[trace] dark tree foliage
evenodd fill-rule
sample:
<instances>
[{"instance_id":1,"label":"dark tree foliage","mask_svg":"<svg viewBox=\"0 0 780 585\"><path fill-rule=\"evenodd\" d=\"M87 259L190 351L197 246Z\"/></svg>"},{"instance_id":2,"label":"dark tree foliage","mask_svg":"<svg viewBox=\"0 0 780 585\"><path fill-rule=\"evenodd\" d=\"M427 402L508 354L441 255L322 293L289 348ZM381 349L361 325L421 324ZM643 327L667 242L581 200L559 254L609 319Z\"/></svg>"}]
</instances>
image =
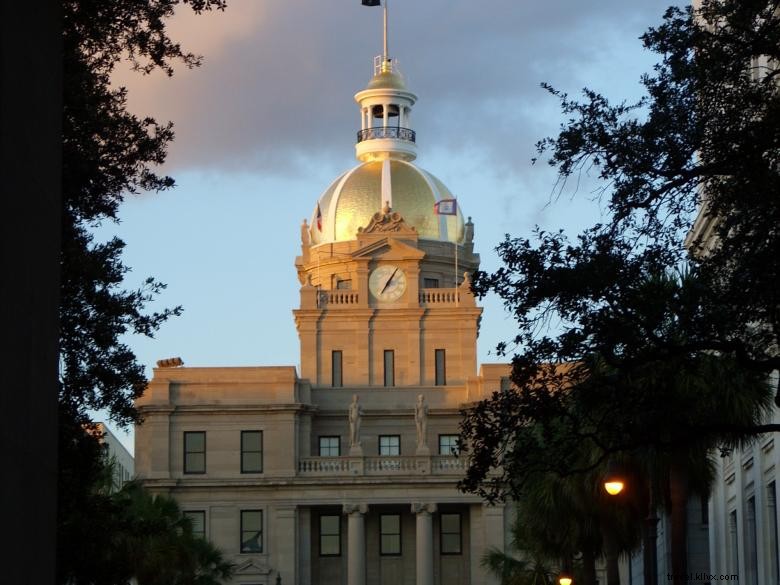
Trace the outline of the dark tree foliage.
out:
<instances>
[{"instance_id":1,"label":"dark tree foliage","mask_svg":"<svg viewBox=\"0 0 780 585\"><path fill-rule=\"evenodd\" d=\"M121 60L129 60L140 75L158 68L171 75L176 61L188 67L198 66L201 58L185 51L167 35L166 20L181 3L197 12L224 8L225 0L64 0L63 4L63 195L61 259L59 440L58 483L58 581L62 583L126 583L134 562L127 559L127 542L111 540L131 534L142 540L145 531L126 504L94 490L105 468L97 439L85 431L90 427L89 410L101 410L122 427L141 421L133 403L146 386L144 370L131 349L121 340L126 333L152 336L166 319L181 312L179 307L149 313L145 307L165 286L149 277L138 290L125 290L123 280L130 269L122 262L123 241L116 237L106 242L96 242L91 232L104 221L119 222L118 209L125 196L171 188L173 179L159 174L155 168L165 160L167 146L173 138L172 124L135 116L126 110L127 90L111 85L111 74ZM171 564L188 571L186 564ZM158 528L148 526L150 536ZM188 583L202 582L193 577Z\"/></svg>"},{"instance_id":2,"label":"dark tree foliage","mask_svg":"<svg viewBox=\"0 0 780 585\"><path fill-rule=\"evenodd\" d=\"M164 161L168 144L173 138L172 124L135 116L126 110L126 88L111 86L111 73L120 61L128 58L136 70L145 74L158 67L171 76L176 60L189 67L197 66L201 58L185 51L167 35L166 22L178 4L188 4L195 11L224 8L224 0L70 0L63 2L64 99L63 138L62 286L60 314L61 388L60 401L72 415L86 421L88 409L106 410L113 421L123 426L139 420L132 401L142 392L146 382L142 365L138 363L132 350L119 340L126 332L151 336L167 318L180 312L180 307L148 313L144 307L165 286L150 277L139 290L124 290L122 281L129 270L120 259L124 244L118 237L104 243L95 243L90 230L105 221L118 221L118 208L124 197L147 191L158 191L173 186L173 178L157 174L156 167Z\"/></svg>"},{"instance_id":3,"label":"dark tree foliage","mask_svg":"<svg viewBox=\"0 0 780 585\"><path fill-rule=\"evenodd\" d=\"M461 432L473 455L464 488L491 496L520 488L523 478L551 470L564 475L576 471L582 449L599 448L599 464L612 453L648 450L662 454L682 445L703 452L715 445L730 447L777 427L762 423L772 401L767 376L778 367L780 202L780 0L705 0L700 10L669 8L661 25L642 35L644 46L661 57L653 72L641 78L648 95L636 104L614 104L589 89L579 102L547 86L569 118L558 136L540 141L538 149L559 172L559 190L585 173L598 176L605 219L570 240L561 232L537 231L532 239L508 237L497 249L505 265L493 274L476 273L473 288L481 295L496 292L519 323L518 334L498 351L512 355L514 389L497 394L468 411Z\"/></svg>"},{"instance_id":4,"label":"dark tree foliage","mask_svg":"<svg viewBox=\"0 0 780 585\"><path fill-rule=\"evenodd\" d=\"M190 520L184 516L173 498L149 494L140 484L131 481L116 492L111 462L107 462L95 428L87 430L66 413L61 418L59 456L62 463L60 494L60 504L65 510L78 512L68 514L59 521L57 582L65 584L128 585L133 581L141 585L218 585L231 577L234 568L210 542L194 534Z\"/></svg>"}]
</instances>

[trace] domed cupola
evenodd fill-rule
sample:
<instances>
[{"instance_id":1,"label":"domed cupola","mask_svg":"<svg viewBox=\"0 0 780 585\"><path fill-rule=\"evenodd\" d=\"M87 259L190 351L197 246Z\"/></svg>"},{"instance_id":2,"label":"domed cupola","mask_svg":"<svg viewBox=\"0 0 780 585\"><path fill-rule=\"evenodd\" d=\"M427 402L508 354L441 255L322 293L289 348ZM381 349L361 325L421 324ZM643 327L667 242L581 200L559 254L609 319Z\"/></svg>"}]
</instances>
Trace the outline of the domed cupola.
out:
<instances>
[{"instance_id":1,"label":"domed cupola","mask_svg":"<svg viewBox=\"0 0 780 585\"><path fill-rule=\"evenodd\" d=\"M411 122L411 111L418 98L409 89L396 61L388 56L386 6L385 4L385 41L383 54L374 58L374 74L364 89L354 95L360 111L360 129L357 134L356 157L362 163L336 178L318 200L309 223L310 243L316 245L355 240L359 228L365 227L374 215L387 205L402 216L407 224L415 228L421 240L432 240L462 244L465 236L465 222L453 195L439 179L414 164L417 154L416 135ZM452 200L449 213L437 213L437 203Z\"/></svg>"},{"instance_id":2,"label":"domed cupola","mask_svg":"<svg viewBox=\"0 0 780 585\"><path fill-rule=\"evenodd\" d=\"M381 56L375 58L375 73L366 88L356 94L355 99L360 106L361 118L361 130L357 133L356 158L366 162L394 158L410 161L416 159L416 135L411 126L411 110L418 97L408 90L404 79L395 60Z\"/></svg>"}]
</instances>

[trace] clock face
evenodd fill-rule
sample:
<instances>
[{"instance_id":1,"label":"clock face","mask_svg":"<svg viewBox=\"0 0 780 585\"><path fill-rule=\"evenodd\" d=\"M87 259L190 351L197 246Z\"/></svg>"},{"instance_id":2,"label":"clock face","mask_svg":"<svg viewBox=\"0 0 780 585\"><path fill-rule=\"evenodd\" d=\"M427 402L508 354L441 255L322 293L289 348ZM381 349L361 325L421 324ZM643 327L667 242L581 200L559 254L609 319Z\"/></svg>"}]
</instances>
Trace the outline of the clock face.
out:
<instances>
[{"instance_id":1,"label":"clock face","mask_svg":"<svg viewBox=\"0 0 780 585\"><path fill-rule=\"evenodd\" d=\"M376 268L369 277L369 288L376 300L389 302L398 300L405 292L407 283L404 271L399 267L392 265L383 265Z\"/></svg>"}]
</instances>

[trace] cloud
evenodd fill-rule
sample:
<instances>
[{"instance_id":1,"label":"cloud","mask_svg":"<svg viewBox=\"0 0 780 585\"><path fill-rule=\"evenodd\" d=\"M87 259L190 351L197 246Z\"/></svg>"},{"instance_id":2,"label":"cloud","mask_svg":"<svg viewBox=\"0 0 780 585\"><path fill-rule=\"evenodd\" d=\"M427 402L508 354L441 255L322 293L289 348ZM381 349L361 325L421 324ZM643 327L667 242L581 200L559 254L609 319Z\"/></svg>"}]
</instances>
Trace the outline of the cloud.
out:
<instances>
[{"instance_id":1,"label":"cloud","mask_svg":"<svg viewBox=\"0 0 780 585\"><path fill-rule=\"evenodd\" d=\"M372 75L372 57L381 51L381 8L363 8L357 0L330 2L307 0L230 0L226 12L194 15L185 7L172 19L169 33L187 49L204 56L203 67L190 71L180 68L172 79L156 74L144 77L120 70L115 82L128 86L132 111L175 122L176 140L170 149L169 170L192 168L298 174L310 159L340 167L351 158L359 116L352 97ZM421 149L482 150L505 173L517 171L517 157L530 158L534 141L557 126L556 105L537 86L545 80L571 90L587 84L621 57L629 46L636 52L638 34L659 20L667 1L645 0L641 2L552 0L542 3L496 0L486 3L445 0L418 2L390 2L390 53L399 59L410 86L420 97L414 118ZM632 72L636 80L641 70Z\"/></svg>"}]
</instances>

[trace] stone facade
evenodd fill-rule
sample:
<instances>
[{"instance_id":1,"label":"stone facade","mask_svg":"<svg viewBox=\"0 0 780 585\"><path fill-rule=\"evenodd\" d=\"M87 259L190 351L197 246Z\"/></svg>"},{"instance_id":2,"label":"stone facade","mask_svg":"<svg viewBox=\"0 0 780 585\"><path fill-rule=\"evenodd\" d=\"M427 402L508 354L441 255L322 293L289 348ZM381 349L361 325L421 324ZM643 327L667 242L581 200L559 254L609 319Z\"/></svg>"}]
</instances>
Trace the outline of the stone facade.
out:
<instances>
[{"instance_id":1,"label":"stone facade","mask_svg":"<svg viewBox=\"0 0 780 585\"><path fill-rule=\"evenodd\" d=\"M415 281L429 270L422 247L389 234L372 242L369 253L359 244L351 252L339 251L340 265L322 261L330 270L354 273L356 300L351 303L332 303L334 290L323 290L310 284L320 250L310 250L308 263L299 258L298 267L302 277L301 308L294 312L301 341L301 378L293 367L195 368L162 362L139 405L146 422L136 430L136 470L151 490L173 495L210 540L217 544L239 567L234 583L271 584L279 574L284 584L477 584L493 582L478 563L488 546L504 549L509 518L503 506L491 507L455 489L466 463L452 454L462 408L507 384L508 366L486 365L476 375L475 348L479 310L467 286L451 289L424 289L414 284L391 306L384 306L368 293L366 282L372 269L388 261L403 267ZM349 409L356 395L361 409L359 435L352 445ZM332 351L342 352L342 385L333 386ZM384 386L384 352L394 351L393 385ZM436 351L444 350L446 378L436 385ZM415 406L424 404L424 428L415 419Z\"/></svg>"},{"instance_id":2,"label":"stone facade","mask_svg":"<svg viewBox=\"0 0 780 585\"><path fill-rule=\"evenodd\" d=\"M300 305L293 313L300 341L300 373L293 367L209 368L184 367L180 358L160 360L148 389L137 405L146 422L136 429L136 472L151 491L173 495L201 534L222 549L237 566L234 584L335 585L478 585L497 582L479 563L489 546L504 550L509 522L504 506L489 507L476 497L456 490L467 463L456 455L461 409L507 386L508 365L485 365L477 372L476 343L481 312L470 289L469 275L480 263L473 249L474 223L464 220L456 201L440 180L412 164L416 155L415 132L407 126L416 96L408 91L394 61L383 56L368 87L357 94L362 123L355 154L364 163L335 180L318 201L310 223L301 225L301 254L295 261L300 288Z\"/></svg>"}]
</instances>

